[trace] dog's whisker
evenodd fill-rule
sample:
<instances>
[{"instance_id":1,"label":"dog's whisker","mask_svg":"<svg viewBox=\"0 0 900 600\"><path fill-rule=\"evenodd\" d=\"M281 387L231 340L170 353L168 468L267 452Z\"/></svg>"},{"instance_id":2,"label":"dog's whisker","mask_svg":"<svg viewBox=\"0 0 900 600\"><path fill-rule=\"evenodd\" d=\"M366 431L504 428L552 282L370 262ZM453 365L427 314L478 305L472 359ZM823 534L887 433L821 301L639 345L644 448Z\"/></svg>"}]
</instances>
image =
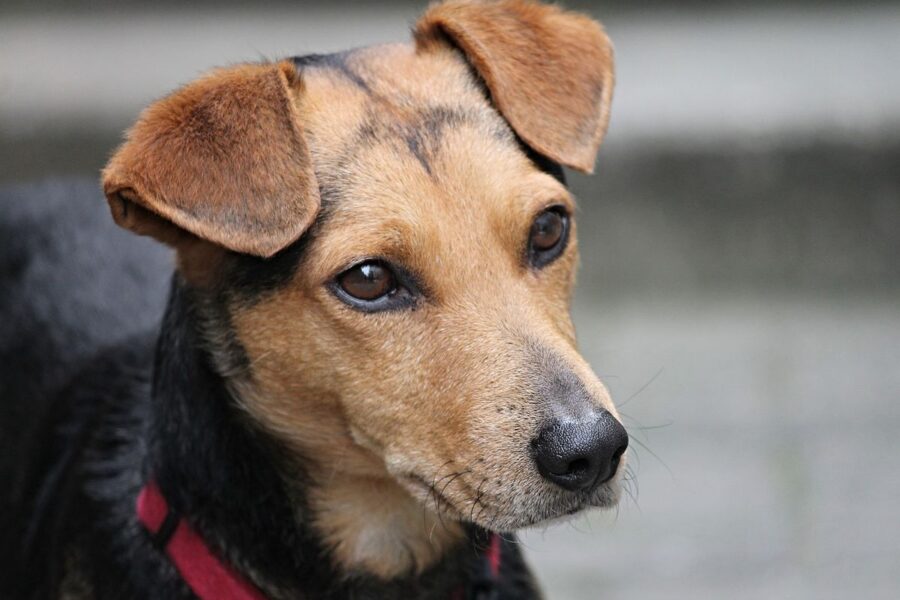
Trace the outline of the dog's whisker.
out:
<instances>
[{"instance_id":1,"label":"dog's whisker","mask_svg":"<svg viewBox=\"0 0 900 600\"><path fill-rule=\"evenodd\" d=\"M580 534L586 534L590 532L583 530L579 528L579 521L575 520L572 520L567 523L567 526L575 531Z\"/></svg>"},{"instance_id":2,"label":"dog's whisker","mask_svg":"<svg viewBox=\"0 0 900 600\"><path fill-rule=\"evenodd\" d=\"M429 542L433 542L433 535L438 523L434 522L431 527L429 534Z\"/></svg>"},{"instance_id":3,"label":"dog's whisker","mask_svg":"<svg viewBox=\"0 0 900 600\"><path fill-rule=\"evenodd\" d=\"M675 423L671 421L665 423L654 425L644 426L635 418L624 412L620 411L619 413L623 420L629 423L627 428L630 438L634 439L637 435L633 432L639 432L646 443L650 440L647 432L668 427Z\"/></svg>"},{"instance_id":4,"label":"dog's whisker","mask_svg":"<svg viewBox=\"0 0 900 600\"><path fill-rule=\"evenodd\" d=\"M456 509L445 495L446 490L455 480L471 471L468 469L461 471L453 471L439 478L435 475L429 488L429 494L434 503L436 515L441 526L445 531L449 531L446 523L444 519L444 514L447 508ZM427 516L424 511L427 511L427 503L423 505L423 520L427 522ZM452 463L454 460L448 460L442 466L442 468ZM446 480L446 482L439 492L437 486Z\"/></svg>"},{"instance_id":5,"label":"dog's whisker","mask_svg":"<svg viewBox=\"0 0 900 600\"><path fill-rule=\"evenodd\" d=\"M658 377L663 373L665 368L661 367L651 378L636 391L629 396L626 400L622 402L617 404L620 408L625 406L631 401L648 388L651 384L655 382Z\"/></svg>"},{"instance_id":6,"label":"dog's whisker","mask_svg":"<svg viewBox=\"0 0 900 600\"><path fill-rule=\"evenodd\" d=\"M471 472L472 471L467 470L461 471L456 473L446 482L441 490L440 495L446 498L445 493L448 487L457 479Z\"/></svg>"},{"instance_id":7,"label":"dog's whisker","mask_svg":"<svg viewBox=\"0 0 900 600\"><path fill-rule=\"evenodd\" d=\"M637 438L631 437L631 440L636 443L644 450L657 460L666 470L669 474L671 476L674 478L674 474L666 463L654 452L643 442ZM634 456L637 456L636 452ZM638 458L638 464L640 461Z\"/></svg>"},{"instance_id":8,"label":"dog's whisker","mask_svg":"<svg viewBox=\"0 0 900 600\"><path fill-rule=\"evenodd\" d=\"M470 510L469 521L474 523L474 510L476 506L480 503L481 499L481 489L483 485L487 482L487 478L483 478L479 484L477 489L475 498L472 503L472 506Z\"/></svg>"},{"instance_id":9,"label":"dog's whisker","mask_svg":"<svg viewBox=\"0 0 900 600\"><path fill-rule=\"evenodd\" d=\"M632 466L631 464L626 464L626 476L624 479L629 482L629 484L633 485L635 494L637 496L639 492L639 487L636 470Z\"/></svg>"},{"instance_id":10,"label":"dog's whisker","mask_svg":"<svg viewBox=\"0 0 900 600\"><path fill-rule=\"evenodd\" d=\"M663 429L672 426L674 423L674 421L670 421L654 425L636 425L631 428L641 431L650 431L659 429ZM629 416L628 418L633 421L635 420Z\"/></svg>"},{"instance_id":11,"label":"dog's whisker","mask_svg":"<svg viewBox=\"0 0 900 600\"><path fill-rule=\"evenodd\" d=\"M445 524L441 507L442 498L439 495L433 484L431 490L435 505L435 510L439 523L444 530L448 529Z\"/></svg>"},{"instance_id":12,"label":"dog's whisker","mask_svg":"<svg viewBox=\"0 0 900 600\"><path fill-rule=\"evenodd\" d=\"M640 507L638 503L636 495L633 494L631 489L629 485L623 485L623 489L626 493L631 499L634 505L638 510L640 512L642 512ZM617 515L619 509L618 504L616 507Z\"/></svg>"}]
</instances>

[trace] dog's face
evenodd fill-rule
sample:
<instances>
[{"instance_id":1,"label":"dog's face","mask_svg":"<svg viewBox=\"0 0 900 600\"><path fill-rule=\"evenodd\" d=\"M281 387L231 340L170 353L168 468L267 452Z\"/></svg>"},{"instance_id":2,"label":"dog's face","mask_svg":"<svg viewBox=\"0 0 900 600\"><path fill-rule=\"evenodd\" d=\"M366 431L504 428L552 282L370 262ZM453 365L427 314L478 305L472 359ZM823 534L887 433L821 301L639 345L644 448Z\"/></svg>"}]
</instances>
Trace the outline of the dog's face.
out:
<instances>
[{"instance_id":1,"label":"dog's face","mask_svg":"<svg viewBox=\"0 0 900 600\"><path fill-rule=\"evenodd\" d=\"M211 349L242 407L264 428L294 450L321 486L311 492L319 526L345 560L389 576L397 566L374 565L359 554L372 551L341 537L360 522L384 517L401 537L422 523L422 505L452 522L470 521L493 530L515 529L617 501L619 473L627 440L606 390L577 351L569 310L577 256L573 199L540 152L558 162L588 169L605 124L612 81L605 37L592 21L522 2L500 2L487 7L461 3L434 8L419 24L416 45L382 46L277 65L241 67L202 80L149 110L105 172L105 184L116 219L130 228L159 237L177 247L182 275L218 309L204 321ZM534 65L519 56L509 64L503 54L524 51L519 36L588 54L573 65L568 54L549 66L539 51ZM256 116L236 123L231 111L251 110ZM430 561L416 556L411 563L422 567ZM245 155L219 164L216 157ZM579 66L592 58L607 63ZM555 69L575 69L561 77Z\"/></svg>"}]
</instances>

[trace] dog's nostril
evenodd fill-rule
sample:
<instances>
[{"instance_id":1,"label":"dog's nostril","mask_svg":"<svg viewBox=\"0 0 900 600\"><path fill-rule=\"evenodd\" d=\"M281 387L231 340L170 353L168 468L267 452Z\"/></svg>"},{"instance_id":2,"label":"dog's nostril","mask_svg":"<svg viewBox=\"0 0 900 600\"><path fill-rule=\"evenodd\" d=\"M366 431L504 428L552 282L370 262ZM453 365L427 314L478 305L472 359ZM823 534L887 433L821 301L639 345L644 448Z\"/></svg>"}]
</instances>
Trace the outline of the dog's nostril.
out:
<instances>
[{"instance_id":1,"label":"dog's nostril","mask_svg":"<svg viewBox=\"0 0 900 600\"><path fill-rule=\"evenodd\" d=\"M626 444L619 447L615 452L612 457L611 466L612 464L612 471L611 475L614 474L618 466L622 456L627 448L627 444Z\"/></svg>"},{"instance_id":2,"label":"dog's nostril","mask_svg":"<svg viewBox=\"0 0 900 600\"><path fill-rule=\"evenodd\" d=\"M615 474L628 443L628 436L621 424L607 411L603 411L590 420L575 422L554 422L544 428L532 443L534 458L539 471L544 478L568 490L587 490L611 479Z\"/></svg>"},{"instance_id":3,"label":"dog's nostril","mask_svg":"<svg viewBox=\"0 0 900 600\"><path fill-rule=\"evenodd\" d=\"M622 457L627 448L627 444L626 444L619 447L613 455L610 465L610 469L605 478L600 481L600 483L604 483L613 477L617 471Z\"/></svg>"},{"instance_id":4,"label":"dog's nostril","mask_svg":"<svg viewBox=\"0 0 900 600\"><path fill-rule=\"evenodd\" d=\"M590 461L584 458L580 458L575 460L568 465L568 473L575 474L580 472L589 470L590 466Z\"/></svg>"}]
</instances>

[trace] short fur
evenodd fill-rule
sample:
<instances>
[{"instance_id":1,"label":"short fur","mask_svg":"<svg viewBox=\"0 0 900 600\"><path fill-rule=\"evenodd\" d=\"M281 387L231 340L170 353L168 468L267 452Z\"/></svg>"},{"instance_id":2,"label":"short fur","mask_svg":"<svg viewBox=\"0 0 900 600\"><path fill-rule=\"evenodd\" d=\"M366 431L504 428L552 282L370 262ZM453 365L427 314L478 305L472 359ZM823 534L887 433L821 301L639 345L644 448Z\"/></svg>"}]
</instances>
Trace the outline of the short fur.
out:
<instances>
[{"instance_id":1,"label":"short fur","mask_svg":"<svg viewBox=\"0 0 900 600\"><path fill-rule=\"evenodd\" d=\"M155 477L170 504L198 530L213 550L272 598L323 597L444 598L477 580L488 530L506 532L618 501L620 475L589 491L568 491L543 480L534 465L529 446L547 419L602 409L617 414L607 391L578 352L568 311L578 254L574 221L564 253L540 270L528 264L527 238L535 217L549 207L575 212L558 163L589 171L605 128L613 82L610 46L600 26L585 17L519 0L448 2L430 9L416 27L415 42L218 70L147 108L103 172L103 188L116 224L174 247L177 269L159 332L105 338L74 362L60 345L48 356L33 355L16 368L47 371L47 361L83 364L65 387L40 390L41 417L35 419L33 458L2 464L16 482L3 526L11 532L5 584L19 596L189 598L190 594L170 562L152 544L133 513L136 495L147 478ZM374 257L400 266L418 292L406 309L367 314L349 307L334 294L335 276L359 261ZM499 598L525 598L539 595L514 541L504 542ZM1 340L6 357L21 336L45 335L49 325L26 319ZM120 315L139 308L97 296L94 303ZM134 288L159 290L159 276ZM18 266L3 275L15 285ZM32 401L18 393L8 402ZM53 268L70 268L63 256Z\"/></svg>"}]
</instances>

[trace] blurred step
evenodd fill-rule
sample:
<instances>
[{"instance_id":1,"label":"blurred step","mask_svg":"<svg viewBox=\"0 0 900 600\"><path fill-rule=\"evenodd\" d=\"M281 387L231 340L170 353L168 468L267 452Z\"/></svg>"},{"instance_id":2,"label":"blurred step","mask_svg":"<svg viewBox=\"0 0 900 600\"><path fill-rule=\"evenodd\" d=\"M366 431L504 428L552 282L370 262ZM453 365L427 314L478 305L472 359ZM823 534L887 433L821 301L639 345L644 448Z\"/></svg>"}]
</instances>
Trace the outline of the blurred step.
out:
<instances>
[{"instance_id":1,"label":"blurred step","mask_svg":"<svg viewBox=\"0 0 900 600\"><path fill-rule=\"evenodd\" d=\"M620 11L591 8L590 13L604 21L617 49L618 84L610 139L673 139L683 143L703 143L707 140L819 134L857 139L894 135L900 128L900 77L895 76L900 52L900 5L854 5L795 8L761 7L671 8ZM259 58L328 51L408 38L408 28L422 8L407 3L329 7L308 4L304 7L281 4L255 10L215 7L150 11L132 6L77 13L0 12L0 136L20 138L42 130L99 129L116 132L131 122L142 106L212 66Z\"/></svg>"}]
</instances>

